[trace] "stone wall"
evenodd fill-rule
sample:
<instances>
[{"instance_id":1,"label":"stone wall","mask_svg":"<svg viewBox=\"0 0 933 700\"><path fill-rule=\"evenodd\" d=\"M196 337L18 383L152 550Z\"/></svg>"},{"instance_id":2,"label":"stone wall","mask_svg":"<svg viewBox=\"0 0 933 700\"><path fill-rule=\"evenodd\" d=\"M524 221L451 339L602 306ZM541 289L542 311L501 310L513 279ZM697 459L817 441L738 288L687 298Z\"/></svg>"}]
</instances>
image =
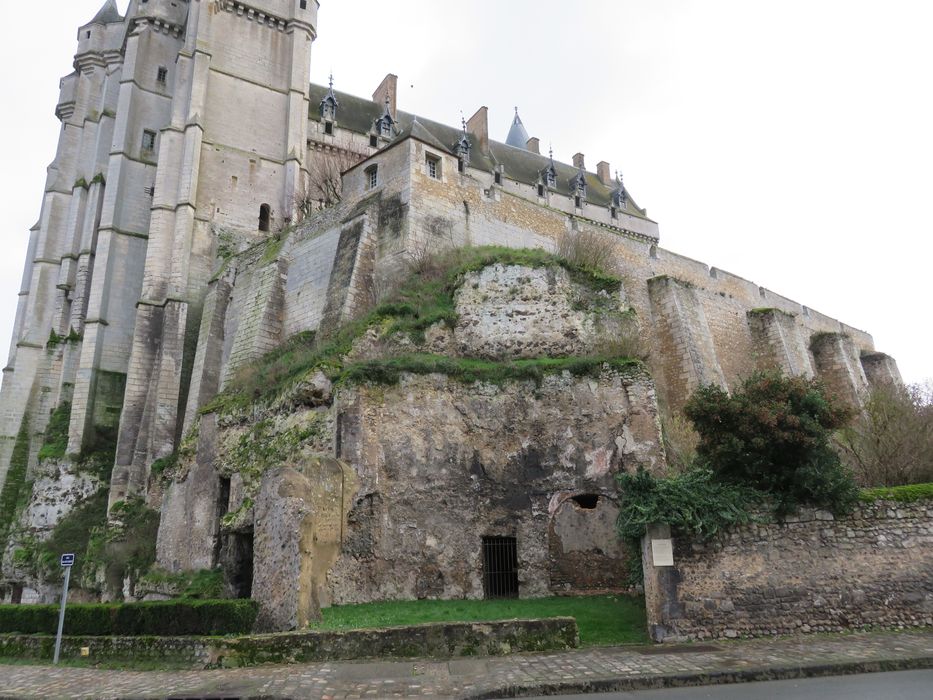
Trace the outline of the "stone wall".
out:
<instances>
[{"instance_id":1,"label":"stone wall","mask_svg":"<svg viewBox=\"0 0 933 700\"><path fill-rule=\"evenodd\" d=\"M79 659L82 647L89 649L89 661L151 660L189 663L199 668L251 666L268 663L300 663L377 658L447 658L463 656L495 656L525 652L561 651L579 647L579 638L576 621L572 618L563 617L538 620L516 620L472 623L436 623L396 628L324 632L307 632L234 638L165 637L62 637L62 659ZM55 638L51 636L0 635L0 657L49 660L53 654Z\"/></svg>"},{"instance_id":2,"label":"stone wall","mask_svg":"<svg viewBox=\"0 0 933 700\"><path fill-rule=\"evenodd\" d=\"M782 523L762 522L738 528L707 543L674 536L674 567L654 567L650 540L666 538L663 531L648 532L645 550L645 584L650 632L656 641L738 637L817 632L834 632L872 626L901 627L933 625L933 500L909 504L885 501L861 504L851 515L837 519L824 511L804 510Z\"/></svg>"}]
</instances>

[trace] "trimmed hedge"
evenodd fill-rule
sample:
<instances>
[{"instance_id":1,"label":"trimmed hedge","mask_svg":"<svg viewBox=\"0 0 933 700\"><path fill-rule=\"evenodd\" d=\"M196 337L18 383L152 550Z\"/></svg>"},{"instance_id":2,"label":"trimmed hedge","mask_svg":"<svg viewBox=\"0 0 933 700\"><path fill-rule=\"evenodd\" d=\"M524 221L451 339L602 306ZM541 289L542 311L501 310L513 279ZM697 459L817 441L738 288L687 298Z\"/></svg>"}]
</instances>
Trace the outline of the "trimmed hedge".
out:
<instances>
[{"instance_id":1,"label":"trimmed hedge","mask_svg":"<svg viewBox=\"0 0 933 700\"><path fill-rule=\"evenodd\" d=\"M125 604L81 604L69 605L66 611L64 633L71 636L167 636L243 634L251 631L258 609L257 602L250 600L193 600L189 599ZM0 605L0 633L39 634L54 635L57 629L59 605Z\"/></svg>"}]
</instances>

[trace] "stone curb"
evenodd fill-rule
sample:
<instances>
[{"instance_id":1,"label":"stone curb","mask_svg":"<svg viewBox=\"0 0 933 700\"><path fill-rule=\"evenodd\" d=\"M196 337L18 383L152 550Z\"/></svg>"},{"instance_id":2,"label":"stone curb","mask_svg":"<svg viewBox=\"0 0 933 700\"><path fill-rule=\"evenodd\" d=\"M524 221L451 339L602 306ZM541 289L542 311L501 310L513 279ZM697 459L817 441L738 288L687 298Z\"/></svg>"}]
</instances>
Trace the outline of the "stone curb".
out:
<instances>
[{"instance_id":1,"label":"stone curb","mask_svg":"<svg viewBox=\"0 0 933 700\"><path fill-rule=\"evenodd\" d=\"M575 680L511 686L463 696L458 700L496 700L501 698L622 692L683 687L717 685L859 674L929 669L933 668L933 656L924 657L831 663L802 666L780 666L765 668L703 672L691 674L666 674L596 679L581 681Z\"/></svg>"}]
</instances>

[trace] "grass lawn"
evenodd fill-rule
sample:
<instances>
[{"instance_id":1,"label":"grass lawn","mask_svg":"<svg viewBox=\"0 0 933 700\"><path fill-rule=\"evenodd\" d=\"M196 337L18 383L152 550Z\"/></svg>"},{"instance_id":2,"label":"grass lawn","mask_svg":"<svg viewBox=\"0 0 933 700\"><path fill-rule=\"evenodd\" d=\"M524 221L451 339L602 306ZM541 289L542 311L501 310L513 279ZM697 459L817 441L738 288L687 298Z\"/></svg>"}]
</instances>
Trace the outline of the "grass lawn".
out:
<instances>
[{"instance_id":1,"label":"grass lawn","mask_svg":"<svg viewBox=\"0 0 933 700\"><path fill-rule=\"evenodd\" d=\"M535 619L563 616L574 617L577 621L582 646L600 646L648 643L644 599L639 596L611 596L559 597L539 599L505 600L425 601L390 602L334 607L323 610L323 622L311 625L314 629L339 630L402 626L435 622L488 621L511 619Z\"/></svg>"}]
</instances>

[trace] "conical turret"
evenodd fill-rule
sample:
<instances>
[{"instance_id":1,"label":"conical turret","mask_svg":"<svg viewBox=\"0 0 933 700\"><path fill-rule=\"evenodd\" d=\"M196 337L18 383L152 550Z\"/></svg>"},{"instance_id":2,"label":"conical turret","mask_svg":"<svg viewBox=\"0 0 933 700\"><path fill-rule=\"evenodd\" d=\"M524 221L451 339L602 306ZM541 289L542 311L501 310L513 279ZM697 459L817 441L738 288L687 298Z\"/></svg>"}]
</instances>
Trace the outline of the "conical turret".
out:
<instances>
[{"instance_id":1,"label":"conical turret","mask_svg":"<svg viewBox=\"0 0 933 700\"><path fill-rule=\"evenodd\" d=\"M518 113L518 109L516 106L515 113L512 125L506 140L506 144L517 148L526 149L529 138L528 134Z\"/></svg>"}]
</instances>

